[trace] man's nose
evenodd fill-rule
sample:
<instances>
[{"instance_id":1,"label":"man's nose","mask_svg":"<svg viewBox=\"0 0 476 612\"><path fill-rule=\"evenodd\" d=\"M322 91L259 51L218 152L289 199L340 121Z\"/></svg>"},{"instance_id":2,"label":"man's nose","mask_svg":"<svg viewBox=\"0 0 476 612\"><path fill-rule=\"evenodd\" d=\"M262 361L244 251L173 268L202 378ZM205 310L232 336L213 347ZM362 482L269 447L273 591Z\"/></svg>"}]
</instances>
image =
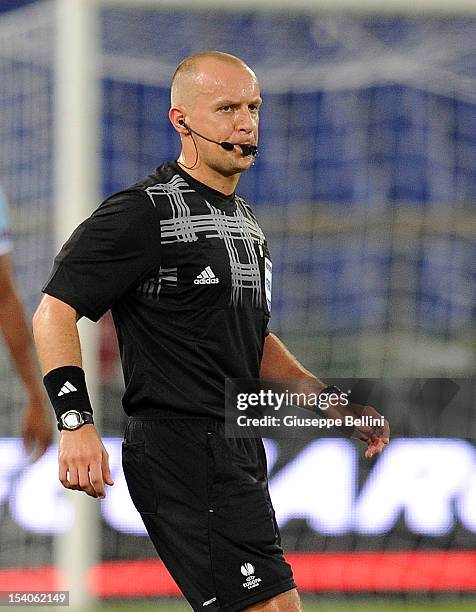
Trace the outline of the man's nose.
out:
<instances>
[{"instance_id":1,"label":"man's nose","mask_svg":"<svg viewBox=\"0 0 476 612\"><path fill-rule=\"evenodd\" d=\"M237 131L243 131L247 133L253 132L255 125L254 117L250 111L247 107L239 110L238 114L237 112L236 127Z\"/></svg>"}]
</instances>

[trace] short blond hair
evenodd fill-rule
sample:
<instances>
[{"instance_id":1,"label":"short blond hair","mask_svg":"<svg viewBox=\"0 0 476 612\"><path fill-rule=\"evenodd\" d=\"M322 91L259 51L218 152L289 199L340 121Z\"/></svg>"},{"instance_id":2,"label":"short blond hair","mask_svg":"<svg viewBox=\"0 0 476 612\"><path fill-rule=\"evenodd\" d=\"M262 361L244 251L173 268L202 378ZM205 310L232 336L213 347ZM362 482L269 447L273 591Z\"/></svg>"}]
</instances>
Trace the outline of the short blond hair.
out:
<instances>
[{"instance_id":1,"label":"short blond hair","mask_svg":"<svg viewBox=\"0 0 476 612\"><path fill-rule=\"evenodd\" d=\"M204 51L185 58L179 63L173 75L171 87L171 105L175 106L184 102L180 99L182 95L182 85L194 78L198 71L199 67L203 60L212 59L242 67L252 72L245 62L236 56L224 52L216 51Z\"/></svg>"}]
</instances>

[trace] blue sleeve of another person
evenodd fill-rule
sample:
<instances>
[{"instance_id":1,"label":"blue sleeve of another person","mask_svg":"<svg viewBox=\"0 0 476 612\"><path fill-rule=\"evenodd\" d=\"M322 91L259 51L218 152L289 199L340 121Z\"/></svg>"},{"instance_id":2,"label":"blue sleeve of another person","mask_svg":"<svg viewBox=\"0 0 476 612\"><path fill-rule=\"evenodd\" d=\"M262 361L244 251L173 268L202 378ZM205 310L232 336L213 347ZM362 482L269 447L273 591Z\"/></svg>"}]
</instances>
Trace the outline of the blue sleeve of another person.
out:
<instances>
[{"instance_id":1,"label":"blue sleeve of another person","mask_svg":"<svg viewBox=\"0 0 476 612\"><path fill-rule=\"evenodd\" d=\"M8 213L8 205L5 193L0 185L0 255L4 255L10 251L12 246L11 239L11 234Z\"/></svg>"}]
</instances>

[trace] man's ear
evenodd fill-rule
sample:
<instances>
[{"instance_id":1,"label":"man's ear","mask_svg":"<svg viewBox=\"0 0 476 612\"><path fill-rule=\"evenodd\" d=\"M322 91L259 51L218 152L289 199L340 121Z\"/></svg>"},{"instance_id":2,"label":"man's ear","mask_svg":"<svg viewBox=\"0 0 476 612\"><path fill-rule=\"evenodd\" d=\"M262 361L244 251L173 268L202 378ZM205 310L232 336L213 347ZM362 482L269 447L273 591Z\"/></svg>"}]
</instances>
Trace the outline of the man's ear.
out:
<instances>
[{"instance_id":1,"label":"man's ear","mask_svg":"<svg viewBox=\"0 0 476 612\"><path fill-rule=\"evenodd\" d=\"M186 125L186 122L184 114L183 109L176 107L172 107L169 111L169 119L173 126L176 131L181 134L188 134L189 131Z\"/></svg>"}]
</instances>

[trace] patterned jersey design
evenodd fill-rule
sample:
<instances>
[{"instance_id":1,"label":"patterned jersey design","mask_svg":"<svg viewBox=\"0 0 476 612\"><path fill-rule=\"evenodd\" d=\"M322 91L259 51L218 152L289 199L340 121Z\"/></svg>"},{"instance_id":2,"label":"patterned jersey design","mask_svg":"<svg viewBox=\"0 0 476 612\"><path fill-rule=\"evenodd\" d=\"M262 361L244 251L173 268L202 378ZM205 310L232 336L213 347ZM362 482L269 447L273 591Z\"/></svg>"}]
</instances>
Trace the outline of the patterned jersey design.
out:
<instances>
[{"instance_id":1,"label":"patterned jersey design","mask_svg":"<svg viewBox=\"0 0 476 612\"><path fill-rule=\"evenodd\" d=\"M154 276L141 283L137 290L140 294L158 299L163 288L177 286L181 271L186 275L185 264L180 261L177 244L197 245L197 250L210 246L208 251L210 259L204 262L215 269L218 263L216 258L223 259L218 252L221 246L228 263L230 282L228 304L233 305L241 305L247 292L253 306L258 308L262 306L263 298L263 286L265 237L251 209L242 198L235 196L236 208L231 212L225 212L197 194L180 175L176 174L166 183L159 183L147 188L146 192L159 212L161 231L161 251L163 255L163 264ZM224 290L223 281L220 290ZM186 195L193 194L193 198ZM215 248L211 248L212 242Z\"/></svg>"}]
</instances>

